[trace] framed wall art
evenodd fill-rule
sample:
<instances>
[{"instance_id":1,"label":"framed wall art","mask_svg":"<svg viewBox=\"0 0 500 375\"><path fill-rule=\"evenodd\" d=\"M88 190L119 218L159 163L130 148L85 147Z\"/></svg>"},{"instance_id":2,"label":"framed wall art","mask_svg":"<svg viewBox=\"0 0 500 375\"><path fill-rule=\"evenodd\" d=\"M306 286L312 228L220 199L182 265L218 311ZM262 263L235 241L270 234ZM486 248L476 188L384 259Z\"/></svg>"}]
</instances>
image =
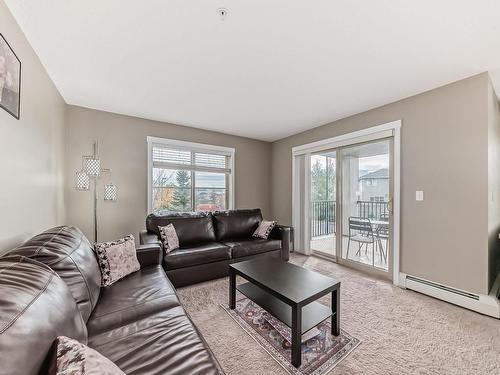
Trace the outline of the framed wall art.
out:
<instances>
[{"instance_id":1,"label":"framed wall art","mask_svg":"<svg viewBox=\"0 0 500 375\"><path fill-rule=\"evenodd\" d=\"M18 119L20 118L20 102L21 80L21 63L17 56L3 36L4 35L0 34L0 107L4 109L13 116Z\"/></svg>"}]
</instances>

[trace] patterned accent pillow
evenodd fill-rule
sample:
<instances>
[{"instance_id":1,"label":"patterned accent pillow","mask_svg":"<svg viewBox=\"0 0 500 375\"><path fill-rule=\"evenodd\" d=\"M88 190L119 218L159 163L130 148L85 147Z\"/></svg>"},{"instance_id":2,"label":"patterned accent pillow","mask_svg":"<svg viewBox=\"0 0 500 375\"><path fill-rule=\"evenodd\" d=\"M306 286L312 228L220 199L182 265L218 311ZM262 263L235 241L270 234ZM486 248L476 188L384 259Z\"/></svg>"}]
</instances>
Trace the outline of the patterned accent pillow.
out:
<instances>
[{"instance_id":1,"label":"patterned accent pillow","mask_svg":"<svg viewBox=\"0 0 500 375\"><path fill-rule=\"evenodd\" d=\"M166 226L158 226L159 230L166 254L167 254L174 250L179 248L179 240L175 229L173 225L174 224L169 224Z\"/></svg>"},{"instance_id":2,"label":"patterned accent pillow","mask_svg":"<svg viewBox=\"0 0 500 375\"><path fill-rule=\"evenodd\" d=\"M135 245L135 240L133 235L128 235L121 239L114 241L95 244L95 248L102 276L102 286L105 287L110 285L128 275L139 270L140 266L137 257Z\"/></svg>"},{"instance_id":3,"label":"patterned accent pillow","mask_svg":"<svg viewBox=\"0 0 500 375\"><path fill-rule=\"evenodd\" d=\"M51 375L124 375L124 372L119 369L114 363L93 349L73 339L63 336L58 336L55 341L55 357L48 373Z\"/></svg>"},{"instance_id":4,"label":"patterned accent pillow","mask_svg":"<svg viewBox=\"0 0 500 375\"><path fill-rule=\"evenodd\" d=\"M276 223L275 221L269 221L263 220L253 234L253 237L267 239L273 228L275 227Z\"/></svg>"}]
</instances>

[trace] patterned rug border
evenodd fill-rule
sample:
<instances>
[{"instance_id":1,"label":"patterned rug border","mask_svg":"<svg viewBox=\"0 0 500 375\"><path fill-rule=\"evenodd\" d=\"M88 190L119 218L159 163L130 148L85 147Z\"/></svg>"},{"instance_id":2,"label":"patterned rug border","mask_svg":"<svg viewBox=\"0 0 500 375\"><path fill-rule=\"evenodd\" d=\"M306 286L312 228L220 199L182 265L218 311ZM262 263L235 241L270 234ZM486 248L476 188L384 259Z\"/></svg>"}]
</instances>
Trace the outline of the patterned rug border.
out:
<instances>
[{"instance_id":1,"label":"patterned rug border","mask_svg":"<svg viewBox=\"0 0 500 375\"><path fill-rule=\"evenodd\" d=\"M252 328L234 311L230 309L228 305L224 304L220 304L220 306L243 330L245 332L269 354L272 359L276 362L290 375L301 375L305 374L293 366L287 358L284 358L282 354L278 352L262 337L251 333ZM323 365L317 369L314 373L325 374L333 369L346 358L350 355L352 351L358 347L361 343L361 341L348 333L345 330L341 329L341 333L350 338L355 343L348 349L344 348ZM238 302L244 299L242 297Z\"/></svg>"}]
</instances>

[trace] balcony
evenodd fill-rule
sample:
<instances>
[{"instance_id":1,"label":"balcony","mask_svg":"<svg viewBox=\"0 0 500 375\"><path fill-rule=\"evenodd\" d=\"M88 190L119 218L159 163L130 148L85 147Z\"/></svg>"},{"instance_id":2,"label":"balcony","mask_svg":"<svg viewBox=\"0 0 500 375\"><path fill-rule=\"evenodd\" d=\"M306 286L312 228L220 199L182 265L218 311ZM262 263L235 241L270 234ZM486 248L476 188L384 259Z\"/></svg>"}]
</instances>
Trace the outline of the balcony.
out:
<instances>
[{"instance_id":1,"label":"balcony","mask_svg":"<svg viewBox=\"0 0 500 375\"><path fill-rule=\"evenodd\" d=\"M359 243L353 241L349 244L349 219L347 216L343 222L344 230L342 238L342 258L346 259L348 246L350 247L348 257L349 260L369 265L386 270L388 269L387 258L387 233L389 213L387 202L365 201L357 201L354 216L362 218L369 219L374 239L374 244L363 245L362 249L358 253ZM336 201L313 201L311 205L311 249L326 254L335 255L337 223L336 212Z\"/></svg>"}]
</instances>

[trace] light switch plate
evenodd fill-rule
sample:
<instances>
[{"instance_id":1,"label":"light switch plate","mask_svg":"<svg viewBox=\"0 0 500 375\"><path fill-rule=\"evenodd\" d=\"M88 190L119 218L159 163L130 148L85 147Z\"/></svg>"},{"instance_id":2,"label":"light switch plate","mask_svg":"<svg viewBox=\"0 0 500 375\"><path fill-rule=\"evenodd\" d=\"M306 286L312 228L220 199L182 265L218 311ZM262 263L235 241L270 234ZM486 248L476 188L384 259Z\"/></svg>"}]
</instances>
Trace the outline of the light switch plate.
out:
<instances>
[{"instance_id":1,"label":"light switch plate","mask_svg":"<svg viewBox=\"0 0 500 375\"><path fill-rule=\"evenodd\" d=\"M416 201L423 201L424 199L424 192L422 191L416 191Z\"/></svg>"}]
</instances>

